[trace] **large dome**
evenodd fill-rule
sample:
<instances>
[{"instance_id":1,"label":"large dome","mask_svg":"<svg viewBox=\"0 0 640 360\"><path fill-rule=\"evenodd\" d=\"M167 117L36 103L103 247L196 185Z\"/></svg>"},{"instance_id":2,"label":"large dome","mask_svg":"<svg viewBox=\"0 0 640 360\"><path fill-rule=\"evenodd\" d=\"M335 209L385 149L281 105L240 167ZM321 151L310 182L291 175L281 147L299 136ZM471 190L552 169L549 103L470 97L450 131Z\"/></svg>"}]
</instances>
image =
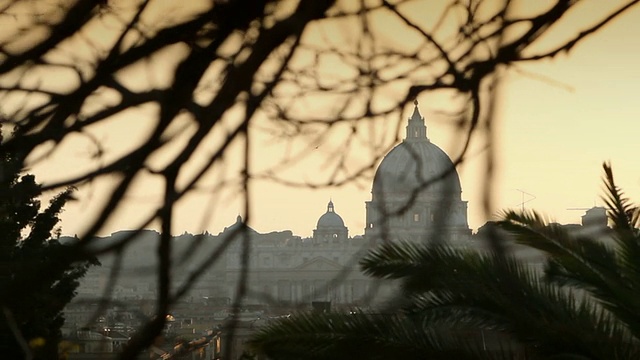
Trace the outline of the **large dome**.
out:
<instances>
[{"instance_id":1,"label":"large dome","mask_svg":"<svg viewBox=\"0 0 640 360\"><path fill-rule=\"evenodd\" d=\"M460 181L453 163L447 154L428 139L424 118L419 113L417 100L415 108L407 124L405 139L388 153L379 165L374 178L371 201L366 202L366 219L365 236L372 244L397 240L418 241L416 242L450 240L460 244L467 240L471 232L467 220L467 202L462 200Z\"/></svg>"},{"instance_id":2,"label":"large dome","mask_svg":"<svg viewBox=\"0 0 640 360\"><path fill-rule=\"evenodd\" d=\"M375 174L372 191L373 199L382 201L406 200L410 197L417 196L421 198L439 198L443 196L460 198L461 190L459 178L452 161L444 151L430 141L426 136L426 127L424 123L424 118L421 117L416 104L416 106L407 126L407 135L404 141L389 152L380 164Z\"/></svg>"},{"instance_id":3,"label":"large dome","mask_svg":"<svg viewBox=\"0 0 640 360\"><path fill-rule=\"evenodd\" d=\"M383 196L410 195L420 189L416 195L422 196L426 195L439 196L446 194L456 195L461 193L460 181L452 162L445 152L435 145L429 142L414 142L404 141L389 152L378 167L373 181L373 199Z\"/></svg>"},{"instance_id":4,"label":"large dome","mask_svg":"<svg viewBox=\"0 0 640 360\"><path fill-rule=\"evenodd\" d=\"M343 219L334 211L334 206L332 201L330 201L327 208L327 212L320 217L317 223L317 229L328 228L341 228L345 227Z\"/></svg>"}]
</instances>

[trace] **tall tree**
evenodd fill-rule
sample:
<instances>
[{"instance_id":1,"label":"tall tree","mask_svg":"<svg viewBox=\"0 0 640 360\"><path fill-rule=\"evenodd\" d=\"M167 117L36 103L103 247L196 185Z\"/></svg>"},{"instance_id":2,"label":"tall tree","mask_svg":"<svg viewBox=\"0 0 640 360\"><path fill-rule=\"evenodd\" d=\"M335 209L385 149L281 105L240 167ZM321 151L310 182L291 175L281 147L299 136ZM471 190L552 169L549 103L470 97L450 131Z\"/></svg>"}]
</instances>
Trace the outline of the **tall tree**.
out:
<instances>
[{"instance_id":1,"label":"tall tree","mask_svg":"<svg viewBox=\"0 0 640 360\"><path fill-rule=\"evenodd\" d=\"M541 251L547 256L543 273L513 255L487 251L453 249L446 246L404 243L387 244L371 252L362 262L363 270L374 277L401 280L404 306L374 314L364 313L352 315L334 314L325 315L303 314L281 321L260 331L251 342L254 351L268 355L271 359L349 358L357 353L369 359L393 357L394 353L405 359L492 358L563 359L637 359L640 355L640 334L638 314L640 307L640 259L640 212L623 194L615 184L611 168L605 164L606 201L612 229L588 234L570 232L555 224L546 223L536 212L508 212L498 226L510 232L514 241Z\"/></svg>"},{"instance_id":2,"label":"tall tree","mask_svg":"<svg viewBox=\"0 0 640 360\"><path fill-rule=\"evenodd\" d=\"M3 152L0 156L0 308L0 353L3 358L18 359L22 358L49 359L58 359L58 344L61 338L61 328L64 322L62 310L73 298L80 279L91 265L97 264L96 258L70 262L72 257L67 246L55 239L59 236L58 217L65 204L73 196L71 187L52 198L47 207L43 209L39 199L42 195L41 187L37 184L33 175L22 175L20 163L14 154Z\"/></svg>"}]
</instances>

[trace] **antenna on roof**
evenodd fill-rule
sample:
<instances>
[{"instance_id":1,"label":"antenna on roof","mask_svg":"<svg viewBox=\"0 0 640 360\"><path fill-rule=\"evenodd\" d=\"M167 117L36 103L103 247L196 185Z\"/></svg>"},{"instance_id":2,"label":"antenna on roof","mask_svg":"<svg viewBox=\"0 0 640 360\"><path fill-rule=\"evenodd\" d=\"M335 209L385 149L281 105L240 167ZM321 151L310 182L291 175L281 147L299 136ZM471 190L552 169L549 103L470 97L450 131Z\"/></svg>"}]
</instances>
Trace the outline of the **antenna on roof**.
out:
<instances>
[{"instance_id":1,"label":"antenna on roof","mask_svg":"<svg viewBox=\"0 0 640 360\"><path fill-rule=\"evenodd\" d=\"M522 197L521 203L519 204L521 208L521 211L524 211L525 206L524 205L536 199L537 197L534 195L523 190L519 189L515 189L515 190L520 192ZM529 196L529 197L526 201L525 199L525 195Z\"/></svg>"}]
</instances>

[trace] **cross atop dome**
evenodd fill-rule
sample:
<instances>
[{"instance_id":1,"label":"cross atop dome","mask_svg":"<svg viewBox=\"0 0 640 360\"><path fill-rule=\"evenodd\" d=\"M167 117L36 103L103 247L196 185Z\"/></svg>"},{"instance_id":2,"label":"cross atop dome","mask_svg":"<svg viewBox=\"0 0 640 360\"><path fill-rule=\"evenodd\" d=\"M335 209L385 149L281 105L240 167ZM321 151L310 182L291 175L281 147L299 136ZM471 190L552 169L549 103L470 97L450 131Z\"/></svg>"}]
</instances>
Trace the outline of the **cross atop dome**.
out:
<instances>
[{"instance_id":1,"label":"cross atop dome","mask_svg":"<svg viewBox=\"0 0 640 360\"><path fill-rule=\"evenodd\" d=\"M414 101L415 108L411 116L408 120L408 123L406 129L406 135L405 140L413 141L420 140L428 140L426 133L426 127L424 119L421 115L418 108L418 101L416 98Z\"/></svg>"}]
</instances>

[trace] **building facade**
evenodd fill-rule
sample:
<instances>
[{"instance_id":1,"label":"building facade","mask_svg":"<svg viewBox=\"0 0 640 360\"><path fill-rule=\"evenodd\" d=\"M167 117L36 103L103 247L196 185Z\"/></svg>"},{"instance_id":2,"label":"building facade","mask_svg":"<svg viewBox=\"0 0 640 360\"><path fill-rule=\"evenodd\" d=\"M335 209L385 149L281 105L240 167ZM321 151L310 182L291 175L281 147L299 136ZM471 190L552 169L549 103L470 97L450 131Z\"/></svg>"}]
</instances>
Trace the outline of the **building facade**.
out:
<instances>
[{"instance_id":1,"label":"building facade","mask_svg":"<svg viewBox=\"0 0 640 360\"><path fill-rule=\"evenodd\" d=\"M246 233L250 238L248 261L250 271L247 276L248 293L247 302L252 303L285 306L293 304L307 304L318 301L336 304L362 304L372 291L371 281L358 270L358 260L369 249L368 244L362 236L348 238L348 231L342 219L335 211L334 204L330 201L327 207L327 212L321 216L313 233L314 237L304 239L288 231L260 234L249 228L238 218L236 224L225 229L219 236L224 238L242 233L239 228L244 227ZM235 240L228 250L226 276L226 287L229 297L233 298L241 280L243 263L243 248L241 242Z\"/></svg>"}]
</instances>

